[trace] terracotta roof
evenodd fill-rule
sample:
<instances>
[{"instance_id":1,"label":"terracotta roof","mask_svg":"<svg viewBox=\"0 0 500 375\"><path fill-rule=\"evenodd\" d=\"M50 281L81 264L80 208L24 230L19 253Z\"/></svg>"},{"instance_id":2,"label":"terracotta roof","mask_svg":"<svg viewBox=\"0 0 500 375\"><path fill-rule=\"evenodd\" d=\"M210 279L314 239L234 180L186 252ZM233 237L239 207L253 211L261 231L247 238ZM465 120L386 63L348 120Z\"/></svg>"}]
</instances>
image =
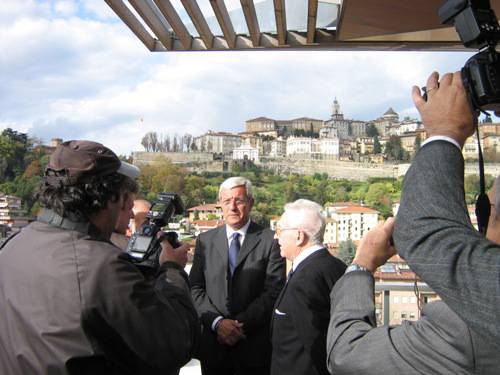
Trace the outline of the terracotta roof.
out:
<instances>
[{"instance_id":1,"label":"terracotta roof","mask_svg":"<svg viewBox=\"0 0 500 375\"><path fill-rule=\"evenodd\" d=\"M274 120L269 118L263 117L257 117L259 118L249 119L251 120L246 120L246 122L263 121L276 121Z\"/></svg>"},{"instance_id":2,"label":"terracotta roof","mask_svg":"<svg viewBox=\"0 0 500 375\"><path fill-rule=\"evenodd\" d=\"M411 271L389 272L382 272L378 270L374 273L374 277L377 281L377 279L384 280L389 280L393 281L398 280L402 280L406 281L411 280L413 281L417 276L417 280L421 280L420 279L415 273Z\"/></svg>"},{"instance_id":3,"label":"terracotta roof","mask_svg":"<svg viewBox=\"0 0 500 375\"><path fill-rule=\"evenodd\" d=\"M397 254L387 260L387 263L406 263L406 261Z\"/></svg>"},{"instance_id":4,"label":"terracotta roof","mask_svg":"<svg viewBox=\"0 0 500 375\"><path fill-rule=\"evenodd\" d=\"M351 207L340 208L336 210L336 213L344 214L353 213L369 213L378 214L378 211L372 209L365 206L349 206Z\"/></svg>"},{"instance_id":5,"label":"terracotta roof","mask_svg":"<svg viewBox=\"0 0 500 375\"><path fill-rule=\"evenodd\" d=\"M301 118L296 118L289 121L293 121L304 120L311 121L322 121L324 120L320 120L306 117L299 117Z\"/></svg>"},{"instance_id":6,"label":"terracotta roof","mask_svg":"<svg viewBox=\"0 0 500 375\"><path fill-rule=\"evenodd\" d=\"M193 211L216 211L217 209L222 207L218 204L204 204L198 206L192 207L187 210L188 212Z\"/></svg>"},{"instance_id":7,"label":"terracotta roof","mask_svg":"<svg viewBox=\"0 0 500 375\"><path fill-rule=\"evenodd\" d=\"M217 219L213 220L195 220L191 223L194 225L204 227L216 227L221 226L225 224L225 221L221 219Z\"/></svg>"}]
</instances>

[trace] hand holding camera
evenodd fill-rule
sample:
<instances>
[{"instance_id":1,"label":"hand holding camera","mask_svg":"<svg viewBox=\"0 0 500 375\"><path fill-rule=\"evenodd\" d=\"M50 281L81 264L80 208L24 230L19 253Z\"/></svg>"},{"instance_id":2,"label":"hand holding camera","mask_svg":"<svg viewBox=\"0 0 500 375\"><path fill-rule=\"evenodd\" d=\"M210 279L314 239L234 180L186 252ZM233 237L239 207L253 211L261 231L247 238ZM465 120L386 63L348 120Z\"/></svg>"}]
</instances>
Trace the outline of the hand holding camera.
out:
<instances>
[{"instance_id":1,"label":"hand holding camera","mask_svg":"<svg viewBox=\"0 0 500 375\"><path fill-rule=\"evenodd\" d=\"M179 264L183 268L185 267L188 259L187 253L188 253L190 248L188 244L182 243L177 241L177 247L174 247L168 239L164 237L164 239L160 241L161 248L161 252L159 256L159 265L163 265L162 264L167 261L171 261Z\"/></svg>"}]
</instances>

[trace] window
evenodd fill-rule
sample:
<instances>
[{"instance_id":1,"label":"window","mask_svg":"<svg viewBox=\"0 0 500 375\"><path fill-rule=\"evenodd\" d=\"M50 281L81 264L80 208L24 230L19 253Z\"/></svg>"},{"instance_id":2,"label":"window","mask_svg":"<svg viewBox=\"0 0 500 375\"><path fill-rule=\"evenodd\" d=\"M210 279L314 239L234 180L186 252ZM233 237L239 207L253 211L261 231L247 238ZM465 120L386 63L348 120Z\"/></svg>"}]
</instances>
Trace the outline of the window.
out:
<instances>
[{"instance_id":1,"label":"window","mask_svg":"<svg viewBox=\"0 0 500 375\"><path fill-rule=\"evenodd\" d=\"M393 301L394 304L399 304L400 302L400 297L398 296L394 296Z\"/></svg>"},{"instance_id":2,"label":"window","mask_svg":"<svg viewBox=\"0 0 500 375\"><path fill-rule=\"evenodd\" d=\"M402 303L406 303L404 304L408 303L408 297L407 296L403 296L402 299Z\"/></svg>"},{"instance_id":3,"label":"window","mask_svg":"<svg viewBox=\"0 0 500 375\"><path fill-rule=\"evenodd\" d=\"M401 315L401 319L407 319L407 312L402 312Z\"/></svg>"}]
</instances>

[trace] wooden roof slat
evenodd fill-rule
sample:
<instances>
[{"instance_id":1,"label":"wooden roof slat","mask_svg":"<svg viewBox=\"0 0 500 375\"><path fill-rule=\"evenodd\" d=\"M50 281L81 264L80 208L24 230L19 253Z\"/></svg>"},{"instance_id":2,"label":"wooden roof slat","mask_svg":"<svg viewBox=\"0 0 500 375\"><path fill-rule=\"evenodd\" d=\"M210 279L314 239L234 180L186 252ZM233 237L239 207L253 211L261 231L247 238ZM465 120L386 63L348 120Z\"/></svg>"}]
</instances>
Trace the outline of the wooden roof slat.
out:
<instances>
[{"instance_id":1,"label":"wooden roof slat","mask_svg":"<svg viewBox=\"0 0 500 375\"><path fill-rule=\"evenodd\" d=\"M260 40L260 30L253 0L240 0L245 18L248 28L251 40L254 47L258 47Z\"/></svg>"},{"instance_id":2,"label":"wooden roof slat","mask_svg":"<svg viewBox=\"0 0 500 375\"><path fill-rule=\"evenodd\" d=\"M287 32L286 19L285 0L274 0L274 4L276 24L277 30L278 41L279 45L286 45L286 34Z\"/></svg>"},{"instance_id":3,"label":"wooden roof slat","mask_svg":"<svg viewBox=\"0 0 500 375\"><path fill-rule=\"evenodd\" d=\"M213 9L217 19L225 38L228 45L231 49L235 48L236 44L236 34L230 18L229 14L225 5L224 0L210 0L210 3Z\"/></svg>"},{"instance_id":4,"label":"wooden roof slat","mask_svg":"<svg viewBox=\"0 0 500 375\"><path fill-rule=\"evenodd\" d=\"M166 21L162 21L155 12L153 7L157 7L152 3L152 0L129 0L130 3L148 26L155 34L167 50L172 50L172 39L173 33L167 28L170 27L167 22L165 26Z\"/></svg>"},{"instance_id":5,"label":"wooden roof slat","mask_svg":"<svg viewBox=\"0 0 500 375\"><path fill-rule=\"evenodd\" d=\"M314 43L315 38L316 26L317 15L318 7L318 0L309 0L308 3L308 7L307 30L307 43L310 44Z\"/></svg>"},{"instance_id":6,"label":"wooden roof slat","mask_svg":"<svg viewBox=\"0 0 500 375\"><path fill-rule=\"evenodd\" d=\"M150 51L155 51L156 47L156 40L149 33L142 24L135 16L130 10L123 2L122 0L104 0L108 5L129 28Z\"/></svg>"},{"instance_id":7,"label":"wooden roof slat","mask_svg":"<svg viewBox=\"0 0 500 375\"><path fill-rule=\"evenodd\" d=\"M182 3L193 23L200 36L203 40L207 49L211 48L213 41L214 36L210 29L200 8L198 5L196 0L181 0Z\"/></svg>"},{"instance_id":8,"label":"wooden roof slat","mask_svg":"<svg viewBox=\"0 0 500 375\"><path fill-rule=\"evenodd\" d=\"M165 18L171 26L175 34L180 40L185 49L187 50L191 49L192 39L193 39L191 35L177 13L170 0L154 0L154 1Z\"/></svg>"}]
</instances>

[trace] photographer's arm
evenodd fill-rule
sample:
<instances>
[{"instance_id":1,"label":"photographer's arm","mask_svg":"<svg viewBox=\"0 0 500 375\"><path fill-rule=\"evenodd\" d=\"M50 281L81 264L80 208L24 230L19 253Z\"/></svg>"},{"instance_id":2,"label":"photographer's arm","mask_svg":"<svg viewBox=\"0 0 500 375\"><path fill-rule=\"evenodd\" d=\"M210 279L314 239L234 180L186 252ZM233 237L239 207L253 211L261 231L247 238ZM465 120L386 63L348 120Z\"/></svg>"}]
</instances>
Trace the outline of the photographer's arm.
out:
<instances>
[{"instance_id":1,"label":"photographer's arm","mask_svg":"<svg viewBox=\"0 0 500 375\"><path fill-rule=\"evenodd\" d=\"M464 161L460 150L450 142L435 141L423 146L418 153L405 177L402 196L394 236L396 247L400 255L404 257L412 269L429 284L432 289L472 328L500 343L500 311L497 307L500 303L500 247L481 236L471 225L465 202L464 185ZM472 134L475 124L475 118L470 109L458 74L456 74L452 76L445 75L441 81L440 86L430 92L427 103L422 99L417 88L413 89L414 102L422 116L425 128L433 135L447 134L453 137L461 144ZM429 88L437 83L437 75L433 73L427 84Z\"/></svg>"},{"instance_id":2,"label":"photographer's arm","mask_svg":"<svg viewBox=\"0 0 500 375\"><path fill-rule=\"evenodd\" d=\"M108 262L91 271L94 273L88 276L89 288L82 291L82 305L83 313L82 324L92 341L97 343L98 349L104 352L108 359L133 372L164 373L174 372L190 360L196 348L199 338L199 325L196 313L189 294L185 288L177 286L167 280L165 272L170 273L172 268L184 279L183 283L187 283L187 276L178 264L167 262L162 266L154 288L147 282L134 265L130 263L126 255L110 252ZM85 305L86 301L92 301L92 305Z\"/></svg>"}]
</instances>

